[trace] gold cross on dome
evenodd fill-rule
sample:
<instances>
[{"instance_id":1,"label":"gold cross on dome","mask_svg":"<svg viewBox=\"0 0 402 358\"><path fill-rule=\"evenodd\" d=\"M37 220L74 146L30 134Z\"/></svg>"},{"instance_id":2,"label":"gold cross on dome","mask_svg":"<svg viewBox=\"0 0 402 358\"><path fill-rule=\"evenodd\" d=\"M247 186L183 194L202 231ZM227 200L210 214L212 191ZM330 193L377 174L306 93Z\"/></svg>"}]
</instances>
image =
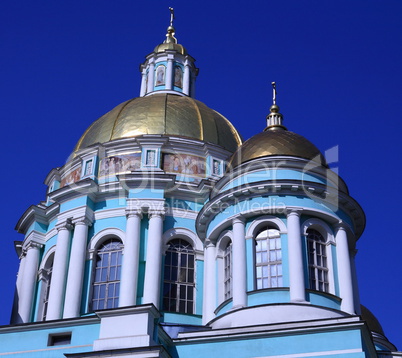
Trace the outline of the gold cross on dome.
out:
<instances>
[{"instance_id":1,"label":"gold cross on dome","mask_svg":"<svg viewBox=\"0 0 402 358\"><path fill-rule=\"evenodd\" d=\"M169 7L170 13L171 14L170 19L170 26L173 26L173 21L175 17L174 16L174 9L171 7Z\"/></svg>"},{"instance_id":2,"label":"gold cross on dome","mask_svg":"<svg viewBox=\"0 0 402 358\"><path fill-rule=\"evenodd\" d=\"M277 96L276 83L274 82L271 83L273 90L273 104L276 105L276 94Z\"/></svg>"}]
</instances>

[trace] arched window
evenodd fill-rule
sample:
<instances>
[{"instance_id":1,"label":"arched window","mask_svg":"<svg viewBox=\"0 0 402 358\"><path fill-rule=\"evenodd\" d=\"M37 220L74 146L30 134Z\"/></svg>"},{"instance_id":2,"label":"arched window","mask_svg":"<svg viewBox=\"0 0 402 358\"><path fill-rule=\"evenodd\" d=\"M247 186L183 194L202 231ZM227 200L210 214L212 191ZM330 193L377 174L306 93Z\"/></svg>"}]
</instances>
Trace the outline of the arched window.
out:
<instances>
[{"instance_id":1,"label":"arched window","mask_svg":"<svg viewBox=\"0 0 402 358\"><path fill-rule=\"evenodd\" d=\"M281 240L279 230L270 226L268 226L259 231L255 238L256 246L255 250L256 276L256 288L259 289L281 287L283 286L282 261Z\"/></svg>"},{"instance_id":2,"label":"arched window","mask_svg":"<svg viewBox=\"0 0 402 358\"><path fill-rule=\"evenodd\" d=\"M193 248L188 242L182 239L173 239L168 244L168 248L166 252L164 271L163 305L163 310L172 312L176 312L192 314L194 310L195 264L195 256Z\"/></svg>"},{"instance_id":3,"label":"arched window","mask_svg":"<svg viewBox=\"0 0 402 358\"><path fill-rule=\"evenodd\" d=\"M232 297L232 271L233 267L232 262L232 242L230 241L229 240L223 254L224 274L224 299L226 300Z\"/></svg>"},{"instance_id":4,"label":"arched window","mask_svg":"<svg viewBox=\"0 0 402 358\"><path fill-rule=\"evenodd\" d=\"M326 241L321 233L314 229L310 228L306 230L307 234L308 259L309 267L309 283L310 289L326 292L329 292L328 270L326 250Z\"/></svg>"},{"instance_id":5,"label":"arched window","mask_svg":"<svg viewBox=\"0 0 402 358\"><path fill-rule=\"evenodd\" d=\"M42 320L45 321L46 320L50 290L51 284L53 267L54 255L53 253L47 261L46 264L42 270L41 270L42 289L41 300L42 298L41 306L42 316Z\"/></svg>"},{"instance_id":6,"label":"arched window","mask_svg":"<svg viewBox=\"0 0 402 358\"><path fill-rule=\"evenodd\" d=\"M122 243L117 239L112 239L103 243L96 253L96 260L94 272L92 300L92 309L97 310L114 308L118 307L121 269L122 257Z\"/></svg>"}]
</instances>

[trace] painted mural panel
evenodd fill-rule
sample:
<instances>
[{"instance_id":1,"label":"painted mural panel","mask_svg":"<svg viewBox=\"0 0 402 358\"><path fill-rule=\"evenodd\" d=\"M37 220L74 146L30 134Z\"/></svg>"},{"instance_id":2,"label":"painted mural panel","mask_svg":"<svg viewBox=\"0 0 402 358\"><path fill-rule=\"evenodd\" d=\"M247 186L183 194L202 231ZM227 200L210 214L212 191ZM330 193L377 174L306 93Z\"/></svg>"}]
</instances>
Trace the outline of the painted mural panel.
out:
<instances>
[{"instance_id":1,"label":"painted mural panel","mask_svg":"<svg viewBox=\"0 0 402 358\"><path fill-rule=\"evenodd\" d=\"M134 152L136 153L131 153L112 156L106 157L101 161L99 171L99 176L101 177L119 174L128 173L132 171L139 170L141 166L141 152Z\"/></svg>"},{"instance_id":2,"label":"painted mural panel","mask_svg":"<svg viewBox=\"0 0 402 358\"><path fill-rule=\"evenodd\" d=\"M183 72L180 66L176 66L175 68L174 85L175 86L181 88L183 87L182 78L183 80Z\"/></svg>"},{"instance_id":3,"label":"painted mural panel","mask_svg":"<svg viewBox=\"0 0 402 358\"><path fill-rule=\"evenodd\" d=\"M80 180L81 178L81 171L82 169L80 165L78 168L74 170L69 173L61 180L60 187L61 188L65 186L70 185Z\"/></svg>"},{"instance_id":4,"label":"painted mural panel","mask_svg":"<svg viewBox=\"0 0 402 358\"><path fill-rule=\"evenodd\" d=\"M205 158L197 156L186 154L174 153L176 154L164 153L163 158L163 170L168 173L175 173L187 176L206 177L206 162Z\"/></svg>"},{"instance_id":5,"label":"painted mural panel","mask_svg":"<svg viewBox=\"0 0 402 358\"><path fill-rule=\"evenodd\" d=\"M159 65L156 70L156 73L155 86L158 86L165 85L165 66L161 65Z\"/></svg>"}]
</instances>

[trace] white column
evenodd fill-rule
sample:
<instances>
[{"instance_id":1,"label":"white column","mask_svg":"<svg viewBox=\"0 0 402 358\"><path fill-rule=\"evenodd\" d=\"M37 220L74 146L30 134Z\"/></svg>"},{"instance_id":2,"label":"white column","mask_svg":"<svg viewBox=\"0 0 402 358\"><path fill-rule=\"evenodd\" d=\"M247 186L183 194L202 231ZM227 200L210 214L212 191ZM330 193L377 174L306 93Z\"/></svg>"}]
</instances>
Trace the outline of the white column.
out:
<instances>
[{"instance_id":1,"label":"white column","mask_svg":"<svg viewBox=\"0 0 402 358\"><path fill-rule=\"evenodd\" d=\"M40 248L43 246L39 244L34 242L30 242L27 247L26 261L24 265L24 275L22 279L21 290L21 295L19 299L19 306L18 313L20 317L21 322L25 323L30 321L32 311L34 295L37 278L39 259Z\"/></svg>"},{"instance_id":2,"label":"white column","mask_svg":"<svg viewBox=\"0 0 402 358\"><path fill-rule=\"evenodd\" d=\"M183 91L186 95L190 95L190 68L188 62L188 60L186 60L184 68L183 83Z\"/></svg>"},{"instance_id":3,"label":"white column","mask_svg":"<svg viewBox=\"0 0 402 358\"><path fill-rule=\"evenodd\" d=\"M290 300L293 302L305 302L305 283L303 263L303 259L302 240L300 226L300 218L301 210L294 209L290 209L287 214L288 245L289 267L290 295Z\"/></svg>"},{"instance_id":4,"label":"white column","mask_svg":"<svg viewBox=\"0 0 402 358\"><path fill-rule=\"evenodd\" d=\"M73 237L68 271L66 292L65 299L63 318L69 318L78 317L80 313L82 290L84 273L86 254L88 230L89 221L85 219L82 219L74 223L75 228Z\"/></svg>"},{"instance_id":5,"label":"white column","mask_svg":"<svg viewBox=\"0 0 402 358\"><path fill-rule=\"evenodd\" d=\"M233 272L232 270L233 278L233 308L242 307L247 306L246 279L246 252L245 229L245 221L243 217L238 217L232 220L233 230L233 244L232 248L233 252Z\"/></svg>"},{"instance_id":6,"label":"white column","mask_svg":"<svg viewBox=\"0 0 402 358\"><path fill-rule=\"evenodd\" d=\"M171 90L173 87L173 59L168 57L167 66L165 81L165 87L167 90Z\"/></svg>"},{"instance_id":7,"label":"white column","mask_svg":"<svg viewBox=\"0 0 402 358\"><path fill-rule=\"evenodd\" d=\"M20 262L16 283L16 290L14 294L14 298L12 314L11 323L13 324L22 323L21 316L20 318L19 311L19 306L21 301L22 293L22 283L24 275L24 269L26 261L26 253L27 252L23 251L20 256Z\"/></svg>"},{"instance_id":8,"label":"white column","mask_svg":"<svg viewBox=\"0 0 402 358\"><path fill-rule=\"evenodd\" d=\"M126 225L126 232L123 257L121 277L119 303L119 307L131 306L136 304L138 277L139 260L140 240L140 230L142 215L141 210L127 210L126 213L127 218Z\"/></svg>"},{"instance_id":9,"label":"white column","mask_svg":"<svg viewBox=\"0 0 402 358\"><path fill-rule=\"evenodd\" d=\"M345 229L343 225L339 225L336 229L336 235L335 239L336 243L337 259L338 275L340 294L342 300L341 305L341 310L351 314L355 313L354 307L353 288L352 276L349 251L348 244L347 234Z\"/></svg>"},{"instance_id":10,"label":"white column","mask_svg":"<svg viewBox=\"0 0 402 358\"><path fill-rule=\"evenodd\" d=\"M162 251L162 239L163 227L164 211L155 210L149 211L149 224L146 259L145 279L144 286L143 304L150 303L154 304L156 308L159 308L160 297L161 275Z\"/></svg>"},{"instance_id":11,"label":"white column","mask_svg":"<svg viewBox=\"0 0 402 358\"><path fill-rule=\"evenodd\" d=\"M147 93L153 92L154 88L154 84L155 72L154 74L155 69L155 65L153 62L149 64L148 77L147 89Z\"/></svg>"},{"instance_id":12,"label":"white column","mask_svg":"<svg viewBox=\"0 0 402 358\"><path fill-rule=\"evenodd\" d=\"M203 324L205 325L211 320L215 317L214 313L216 306L216 282L215 261L216 251L215 246L210 240L206 240L205 244L204 255L204 281L203 304Z\"/></svg>"},{"instance_id":13,"label":"white column","mask_svg":"<svg viewBox=\"0 0 402 358\"><path fill-rule=\"evenodd\" d=\"M145 67L142 71L142 77L140 93L140 97L142 97L146 94L147 88L146 77L146 69Z\"/></svg>"},{"instance_id":14,"label":"white column","mask_svg":"<svg viewBox=\"0 0 402 358\"><path fill-rule=\"evenodd\" d=\"M52 278L50 288L46 320L54 320L62 318L63 301L67 276L68 257L70 245L70 237L72 226L68 223L64 223L58 227L58 234L55 254L53 263Z\"/></svg>"}]
</instances>

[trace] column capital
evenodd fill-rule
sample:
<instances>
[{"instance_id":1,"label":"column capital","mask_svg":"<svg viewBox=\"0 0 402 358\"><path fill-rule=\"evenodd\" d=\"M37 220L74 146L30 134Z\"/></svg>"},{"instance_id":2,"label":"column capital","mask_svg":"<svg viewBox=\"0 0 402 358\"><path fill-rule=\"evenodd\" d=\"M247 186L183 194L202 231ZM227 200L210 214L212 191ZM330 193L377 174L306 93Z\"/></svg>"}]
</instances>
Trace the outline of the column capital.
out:
<instances>
[{"instance_id":1,"label":"column capital","mask_svg":"<svg viewBox=\"0 0 402 358\"><path fill-rule=\"evenodd\" d=\"M244 224L246 220L244 216L240 215L232 219L232 224L240 223Z\"/></svg>"},{"instance_id":2,"label":"column capital","mask_svg":"<svg viewBox=\"0 0 402 358\"><path fill-rule=\"evenodd\" d=\"M212 241L212 240L207 238L204 242L204 248L214 247L216 246Z\"/></svg>"},{"instance_id":3,"label":"column capital","mask_svg":"<svg viewBox=\"0 0 402 358\"><path fill-rule=\"evenodd\" d=\"M73 220L73 224L76 226L80 225L91 226L93 221L86 217L81 217Z\"/></svg>"},{"instance_id":4,"label":"column capital","mask_svg":"<svg viewBox=\"0 0 402 358\"><path fill-rule=\"evenodd\" d=\"M288 217L289 216L294 215L300 217L303 211L303 209L298 207L286 207L285 211Z\"/></svg>"},{"instance_id":5,"label":"column capital","mask_svg":"<svg viewBox=\"0 0 402 358\"><path fill-rule=\"evenodd\" d=\"M347 229L347 225L344 221L340 220L339 222L334 225L334 229L337 231L342 230L346 231Z\"/></svg>"},{"instance_id":6,"label":"column capital","mask_svg":"<svg viewBox=\"0 0 402 358\"><path fill-rule=\"evenodd\" d=\"M136 216L142 219L143 215L142 211L141 209L133 208L135 209L131 208L130 209L126 209L125 213L127 218Z\"/></svg>"},{"instance_id":7,"label":"column capital","mask_svg":"<svg viewBox=\"0 0 402 358\"><path fill-rule=\"evenodd\" d=\"M150 209L148 212L148 216L150 220L153 217L161 217L163 220L166 212L166 210L164 209Z\"/></svg>"},{"instance_id":8,"label":"column capital","mask_svg":"<svg viewBox=\"0 0 402 358\"><path fill-rule=\"evenodd\" d=\"M73 226L70 219L67 219L61 222L57 223L55 227L58 232L63 231L61 230L66 230L71 231L73 228Z\"/></svg>"},{"instance_id":9,"label":"column capital","mask_svg":"<svg viewBox=\"0 0 402 358\"><path fill-rule=\"evenodd\" d=\"M27 251L31 249L40 249L45 245L32 241L30 242L25 246L25 250Z\"/></svg>"}]
</instances>

